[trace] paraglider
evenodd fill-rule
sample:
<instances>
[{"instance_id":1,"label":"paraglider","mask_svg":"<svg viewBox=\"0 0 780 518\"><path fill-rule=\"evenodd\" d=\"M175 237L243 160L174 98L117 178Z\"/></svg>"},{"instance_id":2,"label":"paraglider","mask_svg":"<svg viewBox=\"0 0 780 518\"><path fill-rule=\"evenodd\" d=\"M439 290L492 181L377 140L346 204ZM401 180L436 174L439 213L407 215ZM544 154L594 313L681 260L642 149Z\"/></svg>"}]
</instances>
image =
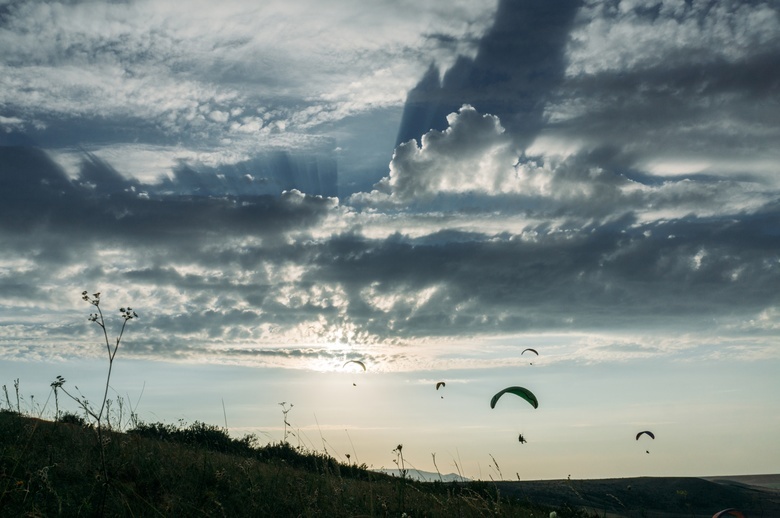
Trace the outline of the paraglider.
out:
<instances>
[{"instance_id":1,"label":"paraglider","mask_svg":"<svg viewBox=\"0 0 780 518\"><path fill-rule=\"evenodd\" d=\"M446 384L444 381L440 381L436 383L436 390L438 391L440 387L441 388L446 386ZM443 395L439 397L442 399L443 399Z\"/></svg>"},{"instance_id":2,"label":"paraglider","mask_svg":"<svg viewBox=\"0 0 780 518\"><path fill-rule=\"evenodd\" d=\"M648 435L651 439L655 439L653 432L647 430L639 432L636 436L636 440L638 441L640 437L644 434ZM646 453L649 454L649 450L646 450Z\"/></svg>"},{"instance_id":3,"label":"paraglider","mask_svg":"<svg viewBox=\"0 0 780 518\"><path fill-rule=\"evenodd\" d=\"M361 361L357 360L348 360L348 361L344 363L343 367L345 367L350 363L354 363L362 367L363 371L367 371L366 370L365 364Z\"/></svg>"},{"instance_id":4,"label":"paraglider","mask_svg":"<svg viewBox=\"0 0 780 518\"><path fill-rule=\"evenodd\" d=\"M357 360L349 360L347 361L346 361L342 367L342 368L346 367L349 363L354 363L360 366L363 370L363 371L367 371L366 370L365 364L361 361ZM353 380L353 386L356 386L356 384Z\"/></svg>"},{"instance_id":5,"label":"paraglider","mask_svg":"<svg viewBox=\"0 0 780 518\"><path fill-rule=\"evenodd\" d=\"M535 349L531 348L525 348L521 353L521 357L525 352L529 351L532 352L537 356L538 356L538 352ZM529 362L531 366L532 364L533 366L533 362Z\"/></svg>"},{"instance_id":6,"label":"paraglider","mask_svg":"<svg viewBox=\"0 0 780 518\"><path fill-rule=\"evenodd\" d=\"M535 408L538 408L538 401L535 395L529 390L523 387L515 386L510 386L498 392L491 398L490 405L491 409L495 408L498 401L503 395L509 393L517 396L525 400ZM522 433L518 437L519 443L524 444L527 442Z\"/></svg>"},{"instance_id":7,"label":"paraglider","mask_svg":"<svg viewBox=\"0 0 780 518\"><path fill-rule=\"evenodd\" d=\"M508 393L516 395L525 400L535 408L538 408L538 401L535 395L529 390L525 388L517 386L513 386L504 389L495 394L490 401L490 407L494 409L498 401L504 394Z\"/></svg>"}]
</instances>

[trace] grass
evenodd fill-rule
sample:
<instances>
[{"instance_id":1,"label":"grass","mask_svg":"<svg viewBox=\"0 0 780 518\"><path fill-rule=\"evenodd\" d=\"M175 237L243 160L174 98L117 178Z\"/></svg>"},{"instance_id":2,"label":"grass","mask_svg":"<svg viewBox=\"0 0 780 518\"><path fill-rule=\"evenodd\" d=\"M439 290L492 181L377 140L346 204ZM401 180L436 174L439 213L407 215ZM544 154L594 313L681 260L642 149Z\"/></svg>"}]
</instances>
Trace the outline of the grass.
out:
<instances>
[{"instance_id":1,"label":"grass","mask_svg":"<svg viewBox=\"0 0 780 518\"><path fill-rule=\"evenodd\" d=\"M343 464L326 454L295 448L285 442L259 445L254 436L232 439L224 429L198 422L190 425L142 424L126 432L103 430L103 457L92 425L73 418L49 422L6 409L0 412L0 491L0 516L327 516L470 517L474 516L521 517L547 517L552 510L501 496L494 485L488 482L445 483L416 481L372 472L362 466ZM576 511L557 509L558 517L586 516Z\"/></svg>"}]
</instances>

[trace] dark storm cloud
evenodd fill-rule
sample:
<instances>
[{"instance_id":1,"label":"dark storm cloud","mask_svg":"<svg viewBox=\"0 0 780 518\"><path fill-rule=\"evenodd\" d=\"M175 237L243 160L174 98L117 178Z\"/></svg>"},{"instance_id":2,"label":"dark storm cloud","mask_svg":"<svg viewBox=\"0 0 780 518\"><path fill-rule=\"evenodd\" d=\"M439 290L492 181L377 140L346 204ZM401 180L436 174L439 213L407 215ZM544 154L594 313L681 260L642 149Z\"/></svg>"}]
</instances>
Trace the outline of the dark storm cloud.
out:
<instances>
[{"instance_id":1,"label":"dark storm cloud","mask_svg":"<svg viewBox=\"0 0 780 518\"><path fill-rule=\"evenodd\" d=\"M548 122L542 130L538 149L555 152L556 147L587 149L611 148L626 168L670 176L680 169L761 182L776 178L777 150L773 143L779 139L777 92L780 82L780 12L772 2L721 2L705 3L658 3L650 10L628 3L588 4L577 17L568 47L566 76L547 99L546 116Z\"/></svg>"},{"instance_id":2,"label":"dark storm cloud","mask_svg":"<svg viewBox=\"0 0 780 518\"><path fill-rule=\"evenodd\" d=\"M109 164L92 155L85 154L78 177L72 180L45 153L34 148L0 147L0 235L3 245L0 255L5 271L0 277L5 303L26 301L47 307L71 298L67 294L40 288L58 282L101 287L117 282L145 294L140 304L147 329L167 340L148 337L139 347L169 354L175 337L199 337L197 343L210 340L227 341L253 337L256 326L295 326L297 320L328 311L324 305L300 304L292 310L272 299L274 281L261 272L248 272L242 277L241 264L258 267L289 260L284 250L288 234L314 228L332 211L335 201L291 191L276 196L221 193L202 189L198 195L164 192L190 189L192 184L179 186L180 175L163 185L148 185L125 178ZM246 299L259 303L257 308L246 308ZM220 307L214 307L215 297L219 297ZM55 325L49 339L58 334ZM114 259L104 259L106 253L113 254ZM71 332L69 340L79 335Z\"/></svg>"},{"instance_id":3,"label":"dark storm cloud","mask_svg":"<svg viewBox=\"0 0 780 518\"><path fill-rule=\"evenodd\" d=\"M668 63L636 71L607 71L571 79L558 91L562 99L580 99L589 106L584 112L563 121L551 123L546 132L584 141L590 146L608 145L625 149L626 157L633 159L675 152L695 157L725 158L736 152L739 160L750 160L756 153L763 154L780 136L776 122L780 113L776 100L780 82L780 43L774 51L747 57L735 64L723 61Z\"/></svg>"},{"instance_id":4,"label":"dark storm cloud","mask_svg":"<svg viewBox=\"0 0 780 518\"><path fill-rule=\"evenodd\" d=\"M127 179L118 172L115 168L105 161L94 155L89 153L85 153L81 163L80 174L77 180L77 184L97 195L104 195L124 192L128 191L132 192L140 187L140 182Z\"/></svg>"},{"instance_id":5,"label":"dark storm cloud","mask_svg":"<svg viewBox=\"0 0 780 518\"><path fill-rule=\"evenodd\" d=\"M574 17L580 4L580 0L569 0L554 3L537 1L520 2L503 0L499 4L493 26L481 40L476 57L472 59L462 57L446 72L440 83L438 69L433 65L414 89L409 92L396 144L419 138L432 129L443 130L446 126L446 115L469 103L482 113L497 115L520 143L527 145L541 127L545 99L563 78L565 67L565 48Z\"/></svg>"},{"instance_id":6,"label":"dark storm cloud","mask_svg":"<svg viewBox=\"0 0 780 518\"><path fill-rule=\"evenodd\" d=\"M266 247L275 248L269 243L285 241L288 232L310 229L332 210L333 202L325 198L307 196L294 191L278 196L209 196L148 194L146 186L134 180L127 180L106 163L92 156L85 156L80 175L72 181L46 154L33 148L7 148L0 148L0 236L4 245L0 255L8 272L21 268L12 278L0 276L9 289L4 291L4 297L49 300L53 294L40 288L51 284L55 277L66 275L65 282L81 281L81 286L105 284L119 280L116 267L125 271L120 275L139 286L164 287L186 291L194 304L208 291L241 291L234 281L212 277L196 278L172 269L181 263L210 264L218 271L227 266L217 260L223 250L250 240L262 240ZM119 251L113 261L101 258L110 250Z\"/></svg>"},{"instance_id":7,"label":"dark storm cloud","mask_svg":"<svg viewBox=\"0 0 780 518\"><path fill-rule=\"evenodd\" d=\"M72 182L60 167L43 152L34 148L14 147L0 147L0 225L10 234L34 230L54 234L70 232L87 240L112 236L126 237L143 242L189 240L211 233L218 233L224 236L248 233L264 237L277 235L296 228L315 224L331 204L327 199L307 196L293 192L280 197L262 196L218 196L207 190L202 196L170 194L166 197L149 195L155 186L146 186L134 180L127 180L107 163L90 155L86 155L78 178ZM175 181L163 185L171 188Z\"/></svg>"},{"instance_id":8,"label":"dark storm cloud","mask_svg":"<svg viewBox=\"0 0 780 518\"><path fill-rule=\"evenodd\" d=\"M152 192L186 194L205 196L240 195L278 195L287 190L297 189L307 194L334 197L338 195L336 162L330 153L293 153L281 150L259 155L251 159L232 164L227 164L216 167L181 164L173 170L172 178L164 178L159 185L147 187Z\"/></svg>"},{"instance_id":9,"label":"dark storm cloud","mask_svg":"<svg viewBox=\"0 0 780 518\"><path fill-rule=\"evenodd\" d=\"M467 240L438 242L436 235L420 240L392 239L382 242L368 242L348 236L333 241L312 275L324 281L342 283L346 288L356 309L378 325L387 325L396 334L415 336L433 334L500 332L561 327L592 328L669 325L680 326L690 319L701 322L722 314L751 314L779 301L778 293L770 287L776 279L780 239L772 221L778 216L776 206L742 220L727 218L702 219L692 218L636 226L630 219L570 232L541 230L535 241L469 235ZM400 303L385 315L367 306L359 291L373 285L377 295L419 292L432 287L438 292L421 306Z\"/></svg>"}]
</instances>

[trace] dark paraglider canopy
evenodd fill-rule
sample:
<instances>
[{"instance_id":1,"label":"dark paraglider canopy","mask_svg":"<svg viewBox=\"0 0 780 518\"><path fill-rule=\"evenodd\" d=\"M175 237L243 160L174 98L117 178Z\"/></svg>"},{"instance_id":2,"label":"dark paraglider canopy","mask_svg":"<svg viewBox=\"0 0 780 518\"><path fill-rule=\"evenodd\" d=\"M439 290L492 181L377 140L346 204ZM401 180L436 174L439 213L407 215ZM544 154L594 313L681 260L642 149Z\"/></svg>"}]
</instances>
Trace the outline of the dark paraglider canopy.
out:
<instances>
[{"instance_id":1,"label":"dark paraglider canopy","mask_svg":"<svg viewBox=\"0 0 780 518\"><path fill-rule=\"evenodd\" d=\"M531 348L525 348L521 353L521 355L528 351L533 352L534 354L538 356L538 352L535 349ZM530 362L530 365L533 365L533 362Z\"/></svg>"},{"instance_id":2,"label":"dark paraglider canopy","mask_svg":"<svg viewBox=\"0 0 780 518\"><path fill-rule=\"evenodd\" d=\"M638 433L637 432L636 439L636 440L640 440L639 439L642 434L647 434L651 439L655 439L655 438L654 434L650 431L645 430Z\"/></svg>"},{"instance_id":3,"label":"dark paraglider canopy","mask_svg":"<svg viewBox=\"0 0 780 518\"><path fill-rule=\"evenodd\" d=\"M352 363L356 364L361 367L364 371L366 371L366 367L364 363L362 361L356 360L347 360L342 367L343 368L347 366L348 364ZM355 382L353 380L353 386L357 386Z\"/></svg>"},{"instance_id":4,"label":"dark paraglider canopy","mask_svg":"<svg viewBox=\"0 0 780 518\"><path fill-rule=\"evenodd\" d=\"M519 438L518 439L521 444L525 444L527 442L523 435L521 434L519 434Z\"/></svg>"},{"instance_id":5,"label":"dark paraglider canopy","mask_svg":"<svg viewBox=\"0 0 780 518\"><path fill-rule=\"evenodd\" d=\"M343 366L344 367L351 363L354 363L362 367L363 371L367 371L366 370L365 364L361 361L357 360L350 360L346 362L345 362Z\"/></svg>"},{"instance_id":6,"label":"dark paraglider canopy","mask_svg":"<svg viewBox=\"0 0 780 518\"><path fill-rule=\"evenodd\" d=\"M535 408L538 408L538 401L535 395L529 390L525 388L516 386L508 387L500 391L493 396L490 402L490 407L494 408L498 401L506 392L518 396L525 400Z\"/></svg>"},{"instance_id":7,"label":"dark paraglider canopy","mask_svg":"<svg viewBox=\"0 0 780 518\"><path fill-rule=\"evenodd\" d=\"M439 390L439 388L447 386L445 385L447 384L443 381L441 381L436 383L436 390Z\"/></svg>"}]
</instances>

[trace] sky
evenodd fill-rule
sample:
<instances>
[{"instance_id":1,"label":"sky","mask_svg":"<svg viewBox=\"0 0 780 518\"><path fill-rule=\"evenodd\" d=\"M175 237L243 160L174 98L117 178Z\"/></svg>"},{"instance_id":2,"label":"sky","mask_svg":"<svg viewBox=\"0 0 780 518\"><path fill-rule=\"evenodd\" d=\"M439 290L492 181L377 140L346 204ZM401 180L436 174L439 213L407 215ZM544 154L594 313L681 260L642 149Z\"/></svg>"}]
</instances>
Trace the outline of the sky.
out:
<instances>
[{"instance_id":1,"label":"sky","mask_svg":"<svg viewBox=\"0 0 780 518\"><path fill-rule=\"evenodd\" d=\"M123 399L145 422L224 424L235 437L254 432L262 443L284 440L286 407L290 443L377 468L394 468L399 443L409 468L487 479L544 479L780 473L775 437L780 430L780 35L780 6L772 1L379 0L174 2L157 0L32 2L0 0L0 381L8 392L1 406L16 406L15 380L26 412L54 415L50 384L59 374L93 403L101 398L108 364L105 342L81 293L99 293L111 341L122 323L118 309L131 306L140 318L129 321L112 370L110 397ZM539 399L538 409L510 393L490 409L492 395L508 386L524 386Z\"/></svg>"}]
</instances>

